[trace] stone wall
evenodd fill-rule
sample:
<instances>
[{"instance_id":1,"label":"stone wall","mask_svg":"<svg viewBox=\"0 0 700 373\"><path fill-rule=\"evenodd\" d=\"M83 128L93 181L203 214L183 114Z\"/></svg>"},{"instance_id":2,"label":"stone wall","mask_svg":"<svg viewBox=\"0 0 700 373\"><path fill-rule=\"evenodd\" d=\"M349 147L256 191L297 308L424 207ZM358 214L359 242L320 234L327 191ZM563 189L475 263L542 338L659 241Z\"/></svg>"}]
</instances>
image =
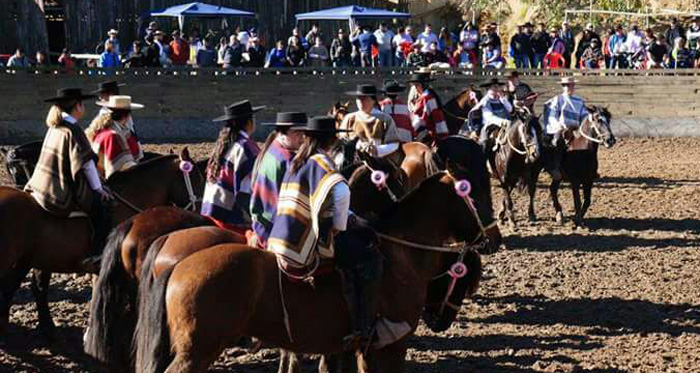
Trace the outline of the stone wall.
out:
<instances>
[{"instance_id":1,"label":"stone wall","mask_svg":"<svg viewBox=\"0 0 700 373\"><path fill-rule=\"evenodd\" d=\"M313 115L325 114L334 101L352 99L343 94L360 83L380 83L386 78L407 79L400 70L373 73L360 71L332 72L327 70L322 72L277 73L266 71L249 71L245 74L225 75L211 71L195 75L183 72L177 75L137 72L129 72L122 76L84 75L77 72L72 75L60 74L38 74L22 71L15 74L0 73L0 143L14 143L41 138L45 132L44 119L49 107L42 100L53 95L58 88L74 86L89 90L95 89L99 81L116 78L127 83L122 92L132 95L135 101L146 105L146 109L135 112L134 117L142 138L153 141L177 141L214 140L219 127L209 120L219 115L224 105L243 99L250 99L254 105L267 105L267 109L258 115L258 122L271 120L278 111L303 110ZM617 136L700 136L700 126L697 108L699 79L694 76L579 76L579 94L591 104L606 105L614 115L613 128ZM445 102L471 84L477 84L487 78L480 75L459 74L440 74L434 84ZM559 92L558 76L527 76L522 79L543 95L537 106L538 112L546 99ZM99 107L88 101L86 118L93 118Z\"/></svg>"}]
</instances>

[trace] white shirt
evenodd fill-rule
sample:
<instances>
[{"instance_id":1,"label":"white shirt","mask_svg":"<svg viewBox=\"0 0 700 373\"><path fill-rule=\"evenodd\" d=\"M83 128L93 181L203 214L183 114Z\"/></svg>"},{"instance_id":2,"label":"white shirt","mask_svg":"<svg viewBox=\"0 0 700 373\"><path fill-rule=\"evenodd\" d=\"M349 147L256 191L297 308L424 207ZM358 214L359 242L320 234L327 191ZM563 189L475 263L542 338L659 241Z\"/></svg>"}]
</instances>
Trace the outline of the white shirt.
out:
<instances>
[{"instance_id":1,"label":"white shirt","mask_svg":"<svg viewBox=\"0 0 700 373\"><path fill-rule=\"evenodd\" d=\"M378 45L378 49L384 51L392 49L392 41L394 37L394 33L390 30L382 31L381 29L377 29L374 34L377 40Z\"/></svg>"},{"instance_id":2,"label":"white shirt","mask_svg":"<svg viewBox=\"0 0 700 373\"><path fill-rule=\"evenodd\" d=\"M430 44L434 43L433 42L437 43L438 41L438 36L431 32L427 34L424 32L417 37L417 41L421 43L422 47L421 52L425 53L429 52L430 48Z\"/></svg>"},{"instance_id":3,"label":"white shirt","mask_svg":"<svg viewBox=\"0 0 700 373\"><path fill-rule=\"evenodd\" d=\"M642 48L642 37L639 33L635 34L634 32L630 32L627 37L625 44L627 49L630 53L635 54L641 50Z\"/></svg>"},{"instance_id":4,"label":"white shirt","mask_svg":"<svg viewBox=\"0 0 700 373\"><path fill-rule=\"evenodd\" d=\"M86 162L82 167L84 173L92 190L97 191L102 190L101 182L94 160L89 160L91 161ZM63 120L72 124L77 124L77 120L73 117L67 113L63 112L61 114Z\"/></svg>"},{"instance_id":5,"label":"white shirt","mask_svg":"<svg viewBox=\"0 0 700 373\"><path fill-rule=\"evenodd\" d=\"M333 227L339 231L345 231L347 227L347 223L349 214L350 200L350 190L348 184L344 182L338 182L332 187L330 192L332 200L333 222Z\"/></svg>"},{"instance_id":6,"label":"white shirt","mask_svg":"<svg viewBox=\"0 0 700 373\"><path fill-rule=\"evenodd\" d=\"M250 34L246 31L242 31L238 33L237 38L239 42L245 51L247 51L250 37Z\"/></svg>"}]
</instances>

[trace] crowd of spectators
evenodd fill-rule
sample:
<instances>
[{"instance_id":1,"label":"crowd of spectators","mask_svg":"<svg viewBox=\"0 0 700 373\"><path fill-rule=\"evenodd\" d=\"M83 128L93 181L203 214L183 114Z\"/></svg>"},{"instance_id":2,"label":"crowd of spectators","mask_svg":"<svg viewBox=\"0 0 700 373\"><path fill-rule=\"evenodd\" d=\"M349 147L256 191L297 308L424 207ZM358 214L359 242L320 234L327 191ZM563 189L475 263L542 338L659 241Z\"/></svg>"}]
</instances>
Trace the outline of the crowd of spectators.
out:
<instances>
[{"instance_id":1,"label":"crowd of spectators","mask_svg":"<svg viewBox=\"0 0 700 373\"><path fill-rule=\"evenodd\" d=\"M548 27L543 21L534 26L529 22L516 27L508 43L502 42L497 23L488 23L481 29L471 22L452 30L443 27L436 33L429 23L416 33L411 25L401 26L394 30L384 22L375 29L362 24L349 32L341 28L333 37L326 37L315 24L305 35L299 28L294 28L288 38L276 40L268 49L255 28L245 29L238 28L223 35L210 31L202 38L195 28L186 36L175 30L169 35L159 29L155 22L150 23L142 40L135 41L127 48L120 44L117 30L109 30L98 60L93 62L97 67L110 68L191 66L231 68L248 67L350 67L448 67L498 69L507 67L526 68L570 68L585 69L608 68L695 68L700 60L700 21L694 17L686 28L675 18L662 34L650 29L642 30L635 23L625 29L620 25L614 25L600 34L590 22L579 33L566 21L559 27ZM6 63L11 67L45 66L50 64L45 52L38 52L33 60L28 58L20 48ZM77 62L66 48L58 59L59 66L73 68Z\"/></svg>"}]
</instances>

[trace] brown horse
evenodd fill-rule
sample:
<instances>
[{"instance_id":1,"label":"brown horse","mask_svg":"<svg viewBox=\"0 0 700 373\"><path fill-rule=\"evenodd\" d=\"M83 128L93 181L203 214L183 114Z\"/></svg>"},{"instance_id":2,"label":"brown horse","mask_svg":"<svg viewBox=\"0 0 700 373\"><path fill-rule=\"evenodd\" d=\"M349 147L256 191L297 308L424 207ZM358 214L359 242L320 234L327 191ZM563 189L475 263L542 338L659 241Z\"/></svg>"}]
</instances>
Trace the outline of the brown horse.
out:
<instances>
[{"instance_id":1,"label":"brown horse","mask_svg":"<svg viewBox=\"0 0 700 373\"><path fill-rule=\"evenodd\" d=\"M442 109L445 116L445 120L448 128L449 134L453 135L457 134L464 125L469 122L469 114L472 108L478 103L482 96L480 91L473 87L465 89L456 96L443 105Z\"/></svg>"},{"instance_id":2,"label":"brown horse","mask_svg":"<svg viewBox=\"0 0 700 373\"><path fill-rule=\"evenodd\" d=\"M84 272L82 261L90 252L91 229L87 218L57 218L44 211L28 194L14 188L0 187L0 216L3 222L0 226L0 245L3 255L0 266L1 279L0 320L0 335L4 334L9 318L9 310L13 296L28 271L33 268L32 288L35 298L39 315L39 330L48 336L52 335L54 328L48 305L48 290L51 272L68 273ZM119 197L113 213L113 223L118 223L137 213L139 209L160 205L173 204L183 206L190 204L190 195L187 190L180 166L181 161L191 161L188 151L184 150L179 158L175 156L166 156L151 160L111 178L107 184ZM193 187L198 192L203 188L204 178L200 168L196 166L190 177Z\"/></svg>"},{"instance_id":3,"label":"brown horse","mask_svg":"<svg viewBox=\"0 0 700 373\"><path fill-rule=\"evenodd\" d=\"M491 157L489 161L503 193L501 208L498 215L501 222L508 220L512 226L516 226L515 217L511 195L512 190L517 187L521 191L527 190L529 197L529 204L528 215L531 222L536 220L534 209L534 197L536 189L538 171L537 164L540 156L539 131L539 121L526 108L524 113L517 112L512 123L499 134L495 141L496 151L490 152Z\"/></svg>"},{"instance_id":4,"label":"brown horse","mask_svg":"<svg viewBox=\"0 0 700 373\"><path fill-rule=\"evenodd\" d=\"M292 282L280 273L273 254L244 246L228 244L216 246L192 254L154 280L152 288L139 295L141 300L136 337L137 344L136 365L138 372L204 372L224 348L236 342L240 336L253 336L266 343L297 352L330 354L342 352L342 338L348 331L348 312L340 291L340 277L334 273L316 279L313 287L306 283ZM443 172L429 178L385 215L377 229L385 234L380 247L386 259L380 308L384 317L408 322L415 330L420 318L431 279L443 274L457 262L465 262L468 266L466 278L470 291L475 291L481 275L480 259L472 246L484 243L477 217L462 198L455 193L455 179ZM403 372L406 348L404 339L377 352L375 361L370 360L371 367L383 372ZM472 243L450 252L442 252L442 245L454 241ZM144 274L152 272L152 268L143 267Z\"/></svg>"},{"instance_id":5,"label":"brown horse","mask_svg":"<svg viewBox=\"0 0 700 373\"><path fill-rule=\"evenodd\" d=\"M577 226L583 224L584 217L591 203L592 184L598 176L598 164L597 153L599 145L603 145L607 148L611 148L616 142L610 126L611 115L607 109L599 106L588 107L589 115L583 122L578 130L568 133L564 137L570 139L563 156L561 167L564 178L570 182L573 196L575 211L574 222ZM562 180L553 180L549 188L551 197L556 214L556 221L563 224L564 216L558 198L558 190ZM580 190L583 189L583 205L581 201ZM551 149L546 150L551 153Z\"/></svg>"}]
</instances>

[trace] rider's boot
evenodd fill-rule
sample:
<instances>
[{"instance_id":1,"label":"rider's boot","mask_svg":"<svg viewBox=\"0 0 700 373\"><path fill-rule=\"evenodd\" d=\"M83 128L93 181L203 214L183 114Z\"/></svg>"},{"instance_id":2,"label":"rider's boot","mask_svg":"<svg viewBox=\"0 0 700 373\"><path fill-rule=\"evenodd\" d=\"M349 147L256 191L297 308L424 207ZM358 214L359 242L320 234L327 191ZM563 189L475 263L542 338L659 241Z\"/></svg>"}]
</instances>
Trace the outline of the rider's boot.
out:
<instances>
[{"instance_id":1,"label":"rider's boot","mask_svg":"<svg viewBox=\"0 0 700 373\"><path fill-rule=\"evenodd\" d=\"M108 236L111 229L111 218L112 210L110 202L102 202L99 194L94 193L92 208L89 215L93 233L91 239L91 250L90 255L81 262L82 270L88 273L98 273L99 271L102 253Z\"/></svg>"}]
</instances>

